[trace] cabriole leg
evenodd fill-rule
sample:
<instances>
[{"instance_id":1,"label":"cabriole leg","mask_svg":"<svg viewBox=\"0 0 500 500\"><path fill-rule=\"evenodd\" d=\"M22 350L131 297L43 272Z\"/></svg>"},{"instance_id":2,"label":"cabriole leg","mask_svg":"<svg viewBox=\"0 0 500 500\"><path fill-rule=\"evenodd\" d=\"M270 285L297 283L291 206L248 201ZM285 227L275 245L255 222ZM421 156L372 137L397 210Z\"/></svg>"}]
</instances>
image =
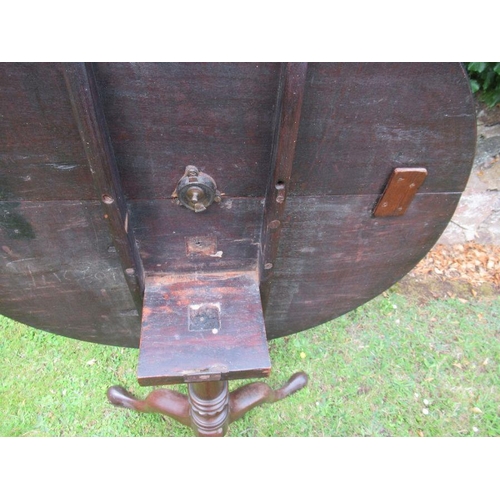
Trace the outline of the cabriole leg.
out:
<instances>
[{"instance_id":1,"label":"cabriole leg","mask_svg":"<svg viewBox=\"0 0 500 500\"><path fill-rule=\"evenodd\" d=\"M227 432L229 424L239 419L252 409L264 403L274 403L290 395L306 386L309 377L303 372L297 372L280 389L272 390L266 383L258 382L245 385L229 394L228 381L217 381L193 383L188 384L188 396L169 389L158 389L153 391L143 400L138 399L122 387L114 386L108 389L107 395L108 399L113 405L142 412L159 413L174 419L184 425L191 427L196 435L202 437L223 437Z\"/></svg>"}]
</instances>

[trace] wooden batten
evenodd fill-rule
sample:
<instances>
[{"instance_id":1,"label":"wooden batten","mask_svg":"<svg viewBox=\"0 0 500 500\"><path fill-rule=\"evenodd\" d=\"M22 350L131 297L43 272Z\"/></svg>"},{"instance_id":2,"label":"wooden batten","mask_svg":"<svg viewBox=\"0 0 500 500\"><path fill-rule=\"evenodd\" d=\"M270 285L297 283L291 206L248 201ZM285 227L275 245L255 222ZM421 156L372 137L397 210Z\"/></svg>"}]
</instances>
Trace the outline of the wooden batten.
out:
<instances>
[{"instance_id":1,"label":"wooden batten","mask_svg":"<svg viewBox=\"0 0 500 500\"><path fill-rule=\"evenodd\" d=\"M307 63L287 63L283 65L280 80L277 110L277 115L275 127L276 132L271 160L271 171L267 188L261 238L261 254L259 263L261 278L261 291L264 310L267 302L269 291L269 281L273 274L273 267L277 254L281 232L282 218L285 210L298 133L307 72Z\"/></svg>"},{"instance_id":2,"label":"wooden batten","mask_svg":"<svg viewBox=\"0 0 500 500\"><path fill-rule=\"evenodd\" d=\"M129 217L111 142L109 136L105 118L100 101L99 94L91 63L66 63L64 67L64 74L67 87L70 96L72 108L90 168L95 189L101 202L105 217L108 223L113 243L122 265L124 276L139 314L142 310L142 298L144 287L144 272L133 232L129 226Z\"/></svg>"}]
</instances>

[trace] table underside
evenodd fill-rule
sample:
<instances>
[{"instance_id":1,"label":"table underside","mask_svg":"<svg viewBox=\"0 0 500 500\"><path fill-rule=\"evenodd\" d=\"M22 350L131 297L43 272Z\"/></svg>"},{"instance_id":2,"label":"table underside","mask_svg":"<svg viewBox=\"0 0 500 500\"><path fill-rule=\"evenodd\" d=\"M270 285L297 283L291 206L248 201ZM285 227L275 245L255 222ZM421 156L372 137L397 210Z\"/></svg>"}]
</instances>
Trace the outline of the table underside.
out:
<instances>
[{"instance_id":1,"label":"table underside","mask_svg":"<svg viewBox=\"0 0 500 500\"><path fill-rule=\"evenodd\" d=\"M98 103L96 126L86 103L77 101L80 93L85 97L86 87L78 79L82 67L58 64L9 64L0 64L0 134L3 143L0 161L0 313L41 329L90 342L139 347L142 306L139 280L162 280L169 276L238 273L259 278L266 337L270 339L310 328L354 309L397 282L429 251L451 218L468 179L475 148L475 113L467 78L459 64L312 64L285 68L279 64L94 64L91 69ZM373 210L393 170L399 167L425 168L429 175L402 217L373 217ZM200 214L175 205L172 194L187 165L196 165L215 179L223 199ZM269 231L269 199L281 162L291 167L285 171L286 201L279 216L279 237ZM117 212L103 204L103 185L116 190ZM273 242L272 267L263 269L267 242ZM114 165L109 176L94 172L109 157ZM302 101L294 101L288 81L299 90ZM297 123L289 119L288 106L301 117ZM137 283L132 285L126 270L136 271ZM122 226L122 233L112 231L115 218ZM126 254L127 244L136 249Z\"/></svg>"}]
</instances>

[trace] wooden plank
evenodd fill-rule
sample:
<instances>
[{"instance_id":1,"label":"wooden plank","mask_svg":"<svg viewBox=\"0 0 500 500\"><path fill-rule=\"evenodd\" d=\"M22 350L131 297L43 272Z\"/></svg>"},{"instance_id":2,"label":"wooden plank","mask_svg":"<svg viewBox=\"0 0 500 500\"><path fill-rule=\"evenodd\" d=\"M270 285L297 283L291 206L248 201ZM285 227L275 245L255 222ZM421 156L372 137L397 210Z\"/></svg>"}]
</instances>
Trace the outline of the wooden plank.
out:
<instances>
[{"instance_id":1,"label":"wooden plank","mask_svg":"<svg viewBox=\"0 0 500 500\"><path fill-rule=\"evenodd\" d=\"M374 217L379 217L400 216L404 215L427 176L427 170L423 168L396 168L391 175L382 195L374 209L373 213Z\"/></svg>"},{"instance_id":2,"label":"wooden plank","mask_svg":"<svg viewBox=\"0 0 500 500\"><path fill-rule=\"evenodd\" d=\"M257 266L258 251L264 199L260 198L231 198L225 197L221 203L214 203L206 211L198 213L177 205L171 200L136 200L129 203L131 218L130 223L139 244L141 256L146 273L201 272L240 270L255 270ZM210 252L193 252L188 244L191 239L199 237L205 242L208 237L212 241L207 247Z\"/></svg>"},{"instance_id":3,"label":"wooden plank","mask_svg":"<svg viewBox=\"0 0 500 500\"><path fill-rule=\"evenodd\" d=\"M373 196L289 197L281 241L265 317L267 334L270 339L290 334L330 320L355 308L389 288L411 270L432 247L452 216L460 197L459 193L418 194L404 217L372 218Z\"/></svg>"},{"instance_id":4,"label":"wooden plank","mask_svg":"<svg viewBox=\"0 0 500 500\"><path fill-rule=\"evenodd\" d=\"M0 201L13 200L28 200L32 201L53 200L88 200L96 198L89 169L72 113L70 100L67 92L63 72L59 63L1 63L0 68Z\"/></svg>"},{"instance_id":5,"label":"wooden plank","mask_svg":"<svg viewBox=\"0 0 500 500\"><path fill-rule=\"evenodd\" d=\"M261 290L264 307L266 306L269 287L267 282L272 275L272 267L277 254L281 230L281 221L285 210L288 191L299 127L307 68L307 63L288 63L283 66L281 78L280 93L278 97L276 128L276 135L271 163L271 170L266 195L264 218L262 227L261 242L260 270L261 276Z\"/></svg>"},{"instance_id":6,"label":"wooden plank","mask_svg":"<svg viewBox=\"0 0 500 500\"><path fill-rule=\"evenodd\" d=\"M103 108L109 124L111 139L113 143L126 196L130 200L164 199L169 198L187 165L193 165L213 176L221 192L230 197L264 197L267 185L273 133L272 129L280 67L279 63L96 63L96 75L102 95Z\"/></svg>"},{"instance_id":7,"label":"wooden plank","mask_svg":"<svg viewBox=\"0 0 500 500\"><path fill-rule=\"evenodd\" d=\"M73 112L88 161L96 191L101 202L109 227L113 242L122 265L124 275L139 314L142 310L142 298L144 287L144 272L133 232L128 226L129 217L111 142L110 141L105 117L101 106L99 94L93 71L92 65L88 63L67 63L64 68L67 86L71 101Z\"/></svg>"},{"instance_id":8,"label":"wooden plank","mask_svg":"<svg viewBox=\"0 0 500 500\"><path fill-rule=\"evenodd\" d=\"M268 376L271 366L268 351L258 284L256 273L232 273L191 274L186 275L178 274L146 278L145 303L144 307L139 358L138 378L140 385L154 385L258 377Z\"/></svg>"},{"instance_id":9,"label":"wooden plank","mask_svg":"<svg viewBox=\"0 0 500 500\"><path fill-rule=\"evenodd\" d=\"M0 202L0 294L1 314L43 330L78 339L107 344L135 347L139 346L140 319L124 278L119 259L110 238L108 228L98 201L57 201L35 202Z\"/></svg>"},{"instance_id":10,"label":"wooden plank","mask_svg":"<svg viewBox=\"0 0 500 500\"><path fill-rule=\"evenodd\" d=\"M476 118L473 98L462 67L455 63L416 64L412 63L309 63L306 87L291 183L291 195L307 196L358 194L381 194L391 172L398 167L419 167L428 169L429 177L422 188L423 192L461 192L465 187L474 155Z\"/></svg>"}]
</instances>

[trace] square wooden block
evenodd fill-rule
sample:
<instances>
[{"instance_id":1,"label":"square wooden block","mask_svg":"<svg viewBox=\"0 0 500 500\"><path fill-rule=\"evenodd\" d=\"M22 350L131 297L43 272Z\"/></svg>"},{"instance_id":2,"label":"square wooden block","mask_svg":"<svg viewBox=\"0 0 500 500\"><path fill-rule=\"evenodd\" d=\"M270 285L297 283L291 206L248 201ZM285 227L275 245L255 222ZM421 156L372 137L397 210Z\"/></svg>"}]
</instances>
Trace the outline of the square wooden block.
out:
<instances>
[{"instance_id":1,"label":"square wooden block","mask_svg":"<svg viewBox=\"0 0 500 500\"><path fill-rule=\"evenodd\" d=\"M139 383L144 386L262 377L268 376L271 368L257 276L254 272L222 272L216 273L151 276L146 278L138 372Z\"/></svg>"}]
</instances>

